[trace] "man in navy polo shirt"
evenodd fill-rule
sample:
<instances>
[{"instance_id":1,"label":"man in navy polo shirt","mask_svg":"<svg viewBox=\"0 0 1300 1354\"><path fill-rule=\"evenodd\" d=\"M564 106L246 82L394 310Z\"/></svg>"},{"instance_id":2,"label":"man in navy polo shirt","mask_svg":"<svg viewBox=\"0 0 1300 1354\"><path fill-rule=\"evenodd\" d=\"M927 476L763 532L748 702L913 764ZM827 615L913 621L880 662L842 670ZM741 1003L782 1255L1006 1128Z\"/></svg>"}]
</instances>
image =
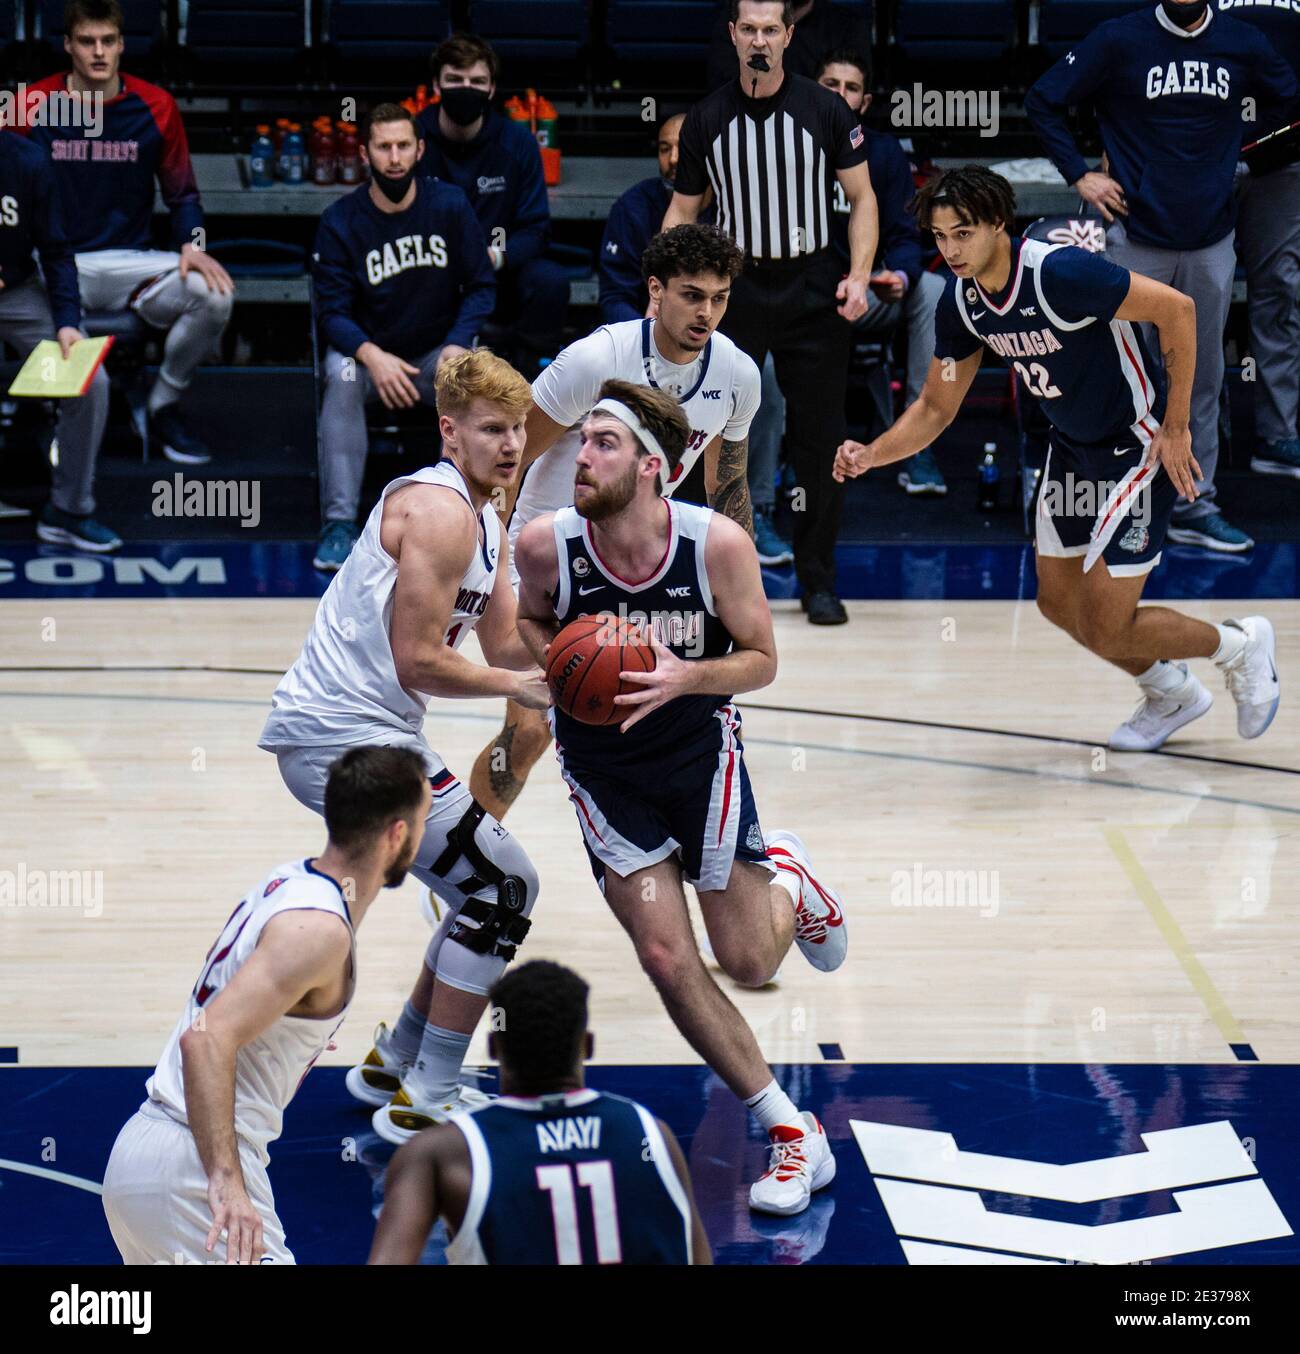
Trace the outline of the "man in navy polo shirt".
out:
<instances>
[{"instance_id":1,"label":"man in navy polo shirt","mask_svg":"<svg viewBox=\"0 0 1300 1354\"><path fill-rule=\"evenodd\" d=\"M498 303L493 319L510 323L516 341L515 364L527 377L536 376L541 358L553 356L560 349L569 285L561 265L544 256L550 240L550 213L537 142L529 127L508 118L492 107L500 61L489 44L476 36L458 33L437 47L431 60L433 84L441 99L421 112L418 125L425 144L419 172L458 186L470 201L483 228L491 264L496 273Z\"/></svg>"},{"instance_id":2,"label":"man in navy polo shirt","mask_svg":"<svg viewBox=\"0 0 1300 1354\"><path fill-rule=\"evenodd\" d=\"M326 573L340 569L357 537L356 521L367 450L365 404L376 396L390 409L435 405L434 379L440 363L472 346L495 300L493 275L481 226L465 195L453 185L415 174L423 148L413 116L397 104L380 104L369 116L361 155L371 170L370 182L330 205L320 218L313 267L318 322L328 346L324 361L325 390L320 417L321 540L313 564Z\"/></svg>"},{"instance_id":3,"label":"man in navy polo shirt","mask_svg":"<svg viewBox=\"0 0 1300 1354\"><path fill-rule=\"evenodd\" d=\"M1194 299L1197 313L1197 363L1191 410L1193 453L1202 470L1194 501L1180 500L1167 534L1170 540L1224 553L1241 553L1254 545L1248 534L1227 522L1216 501L1215 470L1219 452L1218 409L1224 370L1223 338L1234 272L1235 178L1244 120L1253 103L1290 106L1296 96L1296 76L1259 30L1208 8L1208 0L1160 0L1159 4L1105 22L1044 74L1027 95L1024 107L1047 152L1067 182L1109 222L1107 251L1116 264L1168 284ZM1066 108L1087 100L1095 105L1110 172L1090 171L1066 124Z\"/></svg>"}]
</instances>

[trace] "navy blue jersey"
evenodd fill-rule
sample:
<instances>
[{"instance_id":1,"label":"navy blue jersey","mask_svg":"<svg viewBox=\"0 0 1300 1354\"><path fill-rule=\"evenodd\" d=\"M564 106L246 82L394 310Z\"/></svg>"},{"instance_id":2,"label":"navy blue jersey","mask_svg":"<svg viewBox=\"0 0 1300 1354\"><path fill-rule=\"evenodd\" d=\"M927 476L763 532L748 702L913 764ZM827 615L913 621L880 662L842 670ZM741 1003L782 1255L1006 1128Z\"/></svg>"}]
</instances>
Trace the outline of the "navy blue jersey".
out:
<instances>
[{"instance_id":1,"label":"navy blue jersey","mask_svg":"<svg viewBox=\"0 0 1300 1354\"><path fill-rule=\"evenodd\" d=\"M519 1265L635 1264L682 1265L692 1263L690 1205L654 1116L633 1101L589 1089L542 1097L504 1097L480 1110L450 1118L466 1138L472 1169L471 1192L463 1221L447 1251L448 1263Z\"/></svg>"},{"instance_id":2,"label":"navy blue jersey","mask_svg":"<svg viewBox=\"0 0 1300 1354\"><path fill-rule=\"evenodd\" d=\"M415 200L409 208L395 213L381 211L372 200L368 182L330 205L322 215L316 239L313 270L319 323L331 347L350 358L367 339L406 359L415 359L445 342L469 348L495 303L495 283L482 229L464 194L456 186L417 176Z\"/></svg>"},{"instance_id":3,"label":"navy blue jersey","mask_svg":"<svg viewBox=\"0 0 1300 1354\"><path fill-rule=\"evenodd\" d=\"M494 109L488 109L478 135L464 143L443 136L439 126L439 111L436 105L424 109L417 119L426 149L417 172L454 184L465 193L480 221L488 244L495 244L505 249L506 269L515 269L545 252L550 239L551 217L538 143L529 126L506 117ZM504 233L497 239L494 234L498 229Z\"/></svg>"},{"instance_id":4,"label":"navy blue jersey","mask_svg":"<svg viewBox=\"0 0 1300 1354\"><path fill-rule=\"evenodd\" d=\"M1066 107L1091 102L1095 107L1111 175L1124 187L1129 212L1124 224L1132 241L1178 250L1200 249L1223 239L1235 226L1234 174L1243 138L1245 100L1254 99L1262 107L1289 108L1297 96L1296 76L1261 31L1226 14L1207 11L1209 19L1193 34L1175 26L1156 5L1102 23L1043 75L1025 97L1025 110L1043 145L1068 184L1076 182L1089 168L1066 124Z\"/></svg>"},{"instance_id":5,"label":"navy blue jersey","mask_svg":"<svg viewBox=\"0 0 1300 1354\"><path fill-rule=\"evenodd\" d=\"M35 270L34 249L39 251L55 327L76 326L80 323L79 285L73 254L64 230L59 199L49 156L37 146L14 135L0 135L0 283L10 291L31 277Z\"/></svg>"},{"instance_id":6,"label":"navy blue jersey","mask_svg":"<svg viewBox=\"0 0 1300 1354\"><path fill-rule=\"evenodd\" d=\"M1220 12L1256 27L1265 34L1274 48L1290 66L1300 82L1300 0L1213 0L1214 7ZM1250 142L1277 126L1300 116L1300 111L1291 111L1275 106L1266 105L1258 110L1258 116L1254 122L1246 121L1243 128L1243 141Z\"/></svg>"},{"instance_id":7,"label":"navy blue jersey","mask_svg":"<svg viewBox=\"0 0 1300 1354\"><path fill-rule=\"evenodd\" d=\"M1164 380L1154 370L1138 329L1130 322L1114 318L1130 287L1130 272L1082 248L1014 238L1011 243L1011 273L1006 289L991 297L974 280L951 277L935 313L936 357L964 360L985 345L1016 370L1050 422L1075 441L1089 445L1133 434L1148 442L1164 416Z\"/></svg>"},{"instance_id":8,"label":"navy blue jersey","mask_svg":"<svg viewBox=\"0 0 1300 1354\"><path fill-rule=\"evenodd\" d=\"M580 616L607 614L651 627L662 643L684 661L722 657L731 650L733 640L716 613L705 564L705 540L714 513L710 509L665 498L670 520L669 539L660 565L647 579L634 583L621 578L602 561L592 541L588 522L571 505L556 512L553 520L560 576L553 609L562 627ZM688 695L672 700L643 718L625 734L618 727L585 725L557 708L552 710L556 740L568 766L592 763L605 769L633 764L651 755L662 758L670 749L698 750L698 740L717 740L717 711L731 699L724 695Z\"/></svg>"}]
</instances>

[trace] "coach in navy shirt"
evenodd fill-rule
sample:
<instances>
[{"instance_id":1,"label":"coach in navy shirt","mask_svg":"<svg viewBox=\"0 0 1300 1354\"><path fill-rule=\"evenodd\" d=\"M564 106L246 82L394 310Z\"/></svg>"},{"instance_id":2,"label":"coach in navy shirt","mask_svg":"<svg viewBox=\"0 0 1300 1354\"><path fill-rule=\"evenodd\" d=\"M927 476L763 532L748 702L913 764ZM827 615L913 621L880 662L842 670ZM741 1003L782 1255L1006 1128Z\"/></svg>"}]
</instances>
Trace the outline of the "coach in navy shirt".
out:
<instances>
[{"instance_id":1,"label":"coach in navy shirt","mask_svg":"<svg viewBox=\"0 0 1300 1354\"><path fill-rule=\"evenodd\" d=\"M491 46L476 35L458 34L441 44L432 57L433 82L441 100L420 113L419 124L425 147L419 171L456 185L465 193L480 220L498 285L498 303L493 319L511 326L517 346L513 360L528 376L540 369L539 358L552 356L560 349L569 284L561 265L544 255L550 241L550 211L537 142L528 125L510 120L491 106L500 63Z\"/></svg>"},{"instance_id":2,"label":"coach in navy shirt","mask_svg":"<svg viewBox=\"0 0 1300 1354\"><path fill-rule=\"evenodd\" d=\"M51 163L43 149L14 135L0 134L0 337L25 357L39 341L57 338L65 358L82 333L77 271L71 246L65 234ZM40 540L105 553L122 545L115 533L92 518L95 462L108 411L109 383L101 366L83 397L59 400L58 455L52 463L52 492L36 526ZM39 253L44 283L33 254Z\"/></svg>"},{"instance_id":3,"label":"coach in navy shirt","mask_svg":"<svg viewBox=\"0 0 1300 1354\"><path fill-rule=\"evenodd\" d=\"M318 322L328 345L320 429L322 537L315 564L328 572L340 568L357 536L356 519L367 448L364 405L376 395L390 409L435 404L434 379L440 362L472 346L496 299L485 238L475 213L459 188L414 173L422 148L414 117L396 104L382 104L369 117L362 155L371 169L371 181L330 206L321 217L313 268Z\"/></svg>"},{"instance_id":4,"label":"coach in navy shirt","mask_svg":"<svg viewBox=\"0 0 1300 1354\"><path fill-rule=\"evenodd\" d=\"M1208 0L1161 0L1161 4L1104 22L1039 80L1025 99L1026 112L1062 176L1111 223L1107 249L1118 264L1172 286L1193 298L1197 309L1197 362L1191 412L1192 449L1202 471L1195 502L1178 504L1168 539L1236 554L1251 548L1251 537L1225 520L1216 501L1214 479L1218 453L1218 407L1224 369L1223 338L1234 271L1235 179L1247 103L1289 107L1297 96L1295 75L1259 30L1208 8ZM1066 107L1086 101L1095 105L1110 174L1089 170L1067 126Z\"/></svg>"}]
</instances>

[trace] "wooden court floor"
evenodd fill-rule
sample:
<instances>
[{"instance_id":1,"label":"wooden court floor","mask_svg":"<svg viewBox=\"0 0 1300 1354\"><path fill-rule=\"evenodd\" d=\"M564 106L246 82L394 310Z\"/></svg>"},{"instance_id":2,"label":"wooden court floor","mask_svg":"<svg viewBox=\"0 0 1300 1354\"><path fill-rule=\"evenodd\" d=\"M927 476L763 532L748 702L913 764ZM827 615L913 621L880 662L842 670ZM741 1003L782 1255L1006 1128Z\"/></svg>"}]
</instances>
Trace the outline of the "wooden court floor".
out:
<instances>
[{"instance_id":1,"label":"wooden court floor","mask_svg":"<svg viewBox=\"0 0 1300 1354\"><path fill-rule=\"evenodd\" d=\"M797 830L847 904L850 958L836 975L816 974L794 950L768 990L743 991L721 978L773 1062L820 1062L822 1044L837 1044L849 1062L1232 1062L1244 1043L1264 1062L1300 1061L1296 976L1300 963L1300 712L1300 602L1186 604L1207 621L1263 610L1277 628L1284 703L1270 731L1254 744L1236 738L1234 706L1208 661L1197 668L1216 696L1214 709L1156 756L1104 753L1105 737L1135 704L1133 683L1051 630L1029 602L854 602L848 627L811 632L793 603L775 603L781 670L774 686L741 701L747 758L763 825ZM17 1046L22 1066L151 1065L155 1060L212 939L239 897L278 862L320 850L324 829L281 785L273 758L254 746L277 678L299 651L314 600L10 601L0 676L0 768L7 794L0 822L0 898L53 871L85 872L82 908L0 905L0 1045ZM507 821L540 868L542 889L526 954L568 962L591 981L599 1063L696 1062L667 1019L595 887L554 761L545 758ZM376 902L359 935L360 980L351 1014L326 1062L349 1064L365 1053L375 1021L395 1018L427 943L415 880ZM495 702L434 702L425 735L462 776L501 717ZM470 1056L485 1056L481 1031Z\"/></svg>"}]
</instances>

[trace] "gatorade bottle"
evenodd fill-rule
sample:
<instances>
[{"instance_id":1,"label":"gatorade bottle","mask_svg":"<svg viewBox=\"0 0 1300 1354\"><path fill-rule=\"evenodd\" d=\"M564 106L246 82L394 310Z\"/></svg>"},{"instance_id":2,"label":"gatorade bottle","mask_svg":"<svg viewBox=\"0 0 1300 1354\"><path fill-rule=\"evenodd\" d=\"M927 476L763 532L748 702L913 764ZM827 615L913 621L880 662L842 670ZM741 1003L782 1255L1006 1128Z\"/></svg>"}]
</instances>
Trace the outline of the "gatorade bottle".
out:
<instances>
[{"instance_id":1,"label":"gatorade bottle","mask_svg":"<svg viewBox=\"0 0 1300 1354\"><path fill-rule=\"evenodd\" d=\"M504 105L504 112L514 121L529 122L529 112L517 96L512 96Z\"/></svg>"},{"instance_id":2,"label":"gatorade bottle","mask_svg":"<svg viewBox=\"0 0 1300 1354\"><path fill-rule=\"evenodd\" d=\"M543 96L538 100L536 136L540 148L558 149L557 121L558 117L557 111L553 104Z\"/></svg>"},{"instance_id":3,"label":"gatorade bottle","mask_svg":"<svg viewBox=\"0 0 1300 1354\"><path fill-rule=\"evenodd\" d=\"M345 184L359 184L362 180L362 163L360 158L356 124L339 122L336 127L336 150L338 182Z\"/></svg>"},{"instance_id":4,"label":"gatorade bottle","mask_svg":"<svg viewBox=\"0 0 1300 1354\"><path fill-rule=\"evenodd\" d=\"M310 145L312 183L319 185L333 185L336 175L336 155L334 138L331 123L328 117L322 117L314 121Z\"/></svg>"},{"instance_id":5,"label":"gatorade bottle","mask_svg":"<svg viewBox=\"0 0 1300 1354\"><path fill-rule=\"evenodd\" d=\"M275 174L277 178L284 179L286 175L286 167L283 157L284 142L287 136L291 120L287 118L280 118L276 120L273 138Z\"/></svg>"},{"instance_id":6,"label":"gatorade bottle","mask_svg":"<svg viewBox=\"0 0 1300 1354\"><path fill-rule=\"evenodd\" d=\"M415 96L416 110L417 113L425 108L429 104L428 90L426 85L421 84L417 88Z\"/></svg>"},{"instance_id":7,"label":"gatorade bottle","mask_svg":"<svg viewBox=\"0 0 1300 1354\"><path fill-rule=\"evenodd\" d=\"M983 512L992 512L997 510L1000 484L1000 471L997 460L997 450L995 442L984 443L983 455L978 474L978 509Z\"/></svg>"},{"instance_id":8,"label":"gatorade bottle","mask_svg":"<svg viewBox=\"0 0 1300 1354\"><path fill-rule=\"evenodd\" d=\"M305 179L307 154L306 145L301 130L301 123L291 123L282 148L282 159L285 166L285 182L297 185L302 183Z\"/></svg>"},{"instance_id":9,"label":"gatorade bottle","mask_svg":"<svg viewBox=\"0 0 1300 1354\"><path fill-rule=\"evenodd\" d=\"M270 124L259 124L256 129L257 135L251 146L249 156L249 170L251 186L255 188L268 188L274 184L274 163L275 153L274 144L270 136Z\"/></svg>"}]
</instances>

